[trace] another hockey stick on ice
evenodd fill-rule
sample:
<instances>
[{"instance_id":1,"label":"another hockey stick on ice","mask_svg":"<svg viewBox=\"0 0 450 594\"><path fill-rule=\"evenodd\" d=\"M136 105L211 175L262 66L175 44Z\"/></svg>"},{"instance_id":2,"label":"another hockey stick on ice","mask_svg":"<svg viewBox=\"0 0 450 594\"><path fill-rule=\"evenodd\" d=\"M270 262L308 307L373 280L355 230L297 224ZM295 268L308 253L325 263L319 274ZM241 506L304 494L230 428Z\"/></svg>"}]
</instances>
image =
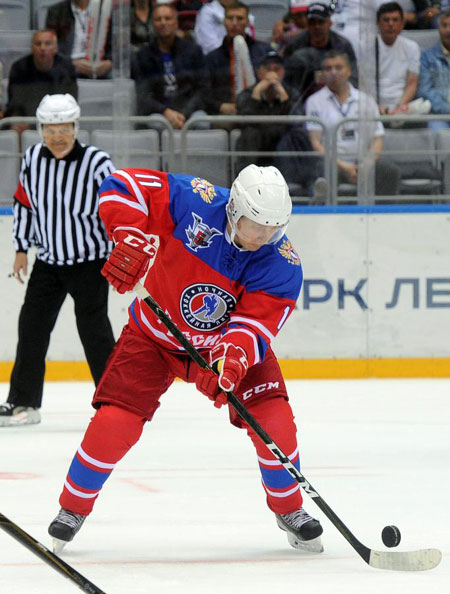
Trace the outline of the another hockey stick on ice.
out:
<instances>
[{"instance_id":1,"label":"another hockey stick on ice","mask_svg":"<svg viewBox=\"0 0 450 594\"><path fill-rule=\"evenodd\" d=\"M403 571L415 571L432 569L440 563L443 554L437 549L424 549L408 552L375 551L367 547L359 541L323 499L319 494L259 424L232 392L228 392L228 401L240 416L255 432L267 447L322 511L366 563L375 568ZM188 340L142 285L138 284L134 289L140 297L168 329L193 360L201 367L205 369L212 369L200 353Z\"/></svg>"},{"instance_id":2,"label":"another hockey stick on ice","mask_svg":"<svg viewBox=\"0 0 450 594\"><path fill-rule=\"evenodd\" d=\"M41 559L62 575L70 580L85 592L92 594L106 594L99 588L69 565L49 550L42 544L1 513L0 514L0 527Z\"/></svg>"}]
</instances>

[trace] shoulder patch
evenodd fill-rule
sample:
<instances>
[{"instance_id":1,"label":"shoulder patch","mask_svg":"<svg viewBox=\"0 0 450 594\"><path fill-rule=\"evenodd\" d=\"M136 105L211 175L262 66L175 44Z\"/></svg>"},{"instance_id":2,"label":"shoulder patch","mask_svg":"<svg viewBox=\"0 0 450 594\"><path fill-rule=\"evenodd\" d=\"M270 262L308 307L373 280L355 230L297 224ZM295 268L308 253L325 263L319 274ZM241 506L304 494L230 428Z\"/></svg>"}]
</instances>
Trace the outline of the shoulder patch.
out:
<instances>
[{"instance_id":1,"label":"shoulder patch","mask_svg":"<svg viewBox=\"0 0 450 594\"><path fill-rule=\"evenodd\" d=\"M289 240L285 239L278 248L279 253L285 258L287 259L289 263L296 266L300 266L301 262L299 257L295 249Z\"/></svg>"},{"instance_id":2,"label":"shoulder patch","mask_svg":"<svg viewBox=\"0 0 450 594\"><path fill-rule=\"evenodd\" d=\"M214 185L206 180L199 177L197 177L191 180L191 184L194 193L198 193L204 202L211 204L214 198L217 194Z\"/></svg>"}]
</instances>

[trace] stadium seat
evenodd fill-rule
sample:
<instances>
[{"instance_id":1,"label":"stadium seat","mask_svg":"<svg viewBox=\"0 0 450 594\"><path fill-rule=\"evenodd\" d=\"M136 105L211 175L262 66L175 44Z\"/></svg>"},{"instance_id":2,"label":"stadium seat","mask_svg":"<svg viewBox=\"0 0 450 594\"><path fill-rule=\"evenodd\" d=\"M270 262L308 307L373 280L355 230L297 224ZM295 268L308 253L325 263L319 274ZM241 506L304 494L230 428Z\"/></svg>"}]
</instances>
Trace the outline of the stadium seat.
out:
<instances>
[{"instance_id":1,"label":"stadium seat","mask_svg":"<svg viewBox=\"0 0 450 594\"><path fill-rule=\"evenodd\" d=\"M5 204L10 205L18 182L18 176L20 163L19 152L19 139L17 133L13 130L0 131L0 177L1 181L0 188L0 204Z\"/></svg>"},{"instance_id":2,"label":"stadium seat","mask_svg":"<svg viewBox=\"0 0 450 594\"><path fill-rule=\"evenodd\" d=\"M310 198L305 195L305 191L301 184L287 181L291 197L294 204L302 204L310 202ZM230 133L230 149L232 153L231 158L231 170L233 177L238 175L239 172L237 164L237 157L234 152L236 149L236 145L241 133L241 129L232 129Z\"/></svg>"},{"instance_id":3,"label":"stadium seat","mask_svg":"<svg viewBox=\"0 0 450 594\"><path fill-rule=\"evenodd\" d=\"M384 152L395 151L395 153L384 155L390 160L396 163L401 170L400 194L437 194L441 192L441 175L437 167L437 161L435 152L435 144L434 133L425 127L424 129L387 129L384 138Z\"/></svg>"},{"instance_id":4,"label":"stadium seat","mask_svg":"<svg viewBox=\"0 0 450 594\"><path fill-rule=\"evenodd\" d=\"M254 16L254 24L256 39L262 41L270 41L274 24L284 16L289 10L289 0L248 0L244 3L249 7L250 14Z\"/></svg>"},{"instance_id":5,"label":"stadium seat","mask_svg":"<svg viewBox=\"0 0 450 594\"><path fill-rule=\"evenodd\" d=\"M134 168L146 168L159 170L161 166L160 158L159 133L155 130L146 130L128 131L118 134L111 130L95 130L91 136L91 140L92 144L109 153L116 167L119 168L129 167ZM127 156L124 160L120 160L120 153L117 149L122 150Z\"/></svg>"},{"instance_id":6,"label":"stadium seat","mask_svg":"<svg viewBox=\"0 0 450 594\"><path fill-rule=\"evenodd\" d=\"M199 176L206 179L212 183L220 186L229 187L230 179L230 172L229 157L222 153L229 150L228 132L221 129L213 129L209 130L192 130L187 132L186 161L186 170L182 170L181 145L181 131L174 131L174 143L173 166L170 171L174 173L184 173ZM162 163L164 171L169 171L168 143L169 139L168 132L164 131L162 135L162 146L163 154ZM197 151L204 153L200 155Z\"/></svg>"},{"instance_id":7,"label":"stadium seat","mask_svg":"<svg viewBox=\"0 0 450 594\"><path fill-rule=\"evenodd\" d=\"M81 118L88 116L107 116L111 117L111 121L107 122L85 122L82 127L91 131L95 129L112 129L112 118L114 114L114 103L116 99L124 98L126 103L129 107L125 116L135 114L135 90L133 79L98 80L78 79L78 101L81 111Z\"/></svg>"},{"instance_id":8,"label":"stadium seat","mask_svg":"<svg viewBox=\"0 0 450 594\"><path fill-rule=\"evenodd\" d=\"M33 26L37 29L41 29L45 27L46 20L48 8L56 4L58 0L33 0L33 9L32 20Z\"/></svg>"},{"instance_id":9,"label":"stadium seat","mask_svg":"<svg viewBox=\"0 0 450 594\"><path fill-rule=\"evenodd\" d=\"M30 28L30 0L0 0L0 30L2 30L2 47L4 43L3 36L3 31L20 30L25 30Z\"/></svg>"},{"instance_id":10,"label":"stadium seat","mask_svg":"<svg viewBox=\"0 0 450 594\"><path fill-rule=\"evenodd\" d=\"M424 30L416 29L410 29L406 30L403 30L401 34L404 36L417 42L421 50L425 49L435 44L439 39L439 34L437 29L422 29Z\"/></svg>"},{"instance_id":11,"label":"stadium seat","mask_svg":"<svg viewBox=\"0 0 450 594\"><path fill-rule=\"evenodd\" d=\"M9 77L9 73L12 63L26 55L31 53L31 41L34 31L29 29L25 30L1 30L0 35L1 40L0 47L0 61L3 67L2 79L6 79Z\"/></svg>"},{"instance_id":12,"label":"stadium seat","mask_svg":"<svg viewBox=\"0 0 450 594\"><path fill-rule=\"evenodd\" d=\"M442 152L437 155L438 163L440 166L442 172L443 184L443 193L448 195L450 192L450 128L448 129L443 129L438 131L436 137L436 148Z\"/></svg>"}]
</instances>

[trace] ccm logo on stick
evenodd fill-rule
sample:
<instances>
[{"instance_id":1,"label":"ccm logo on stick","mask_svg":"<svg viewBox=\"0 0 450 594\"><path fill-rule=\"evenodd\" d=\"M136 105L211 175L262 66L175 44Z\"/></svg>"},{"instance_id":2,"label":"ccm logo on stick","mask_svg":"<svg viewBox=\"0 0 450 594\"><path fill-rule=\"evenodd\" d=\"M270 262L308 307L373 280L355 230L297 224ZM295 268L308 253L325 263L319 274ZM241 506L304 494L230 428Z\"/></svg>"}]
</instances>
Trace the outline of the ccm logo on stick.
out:
<instances>
[{"instance_id":1,"label":"ccm logo on stick","mask_svg":"<svg viewBox=\"0 0 450 594\"><path fill-rule=\"evenodd\" d=\"M279 382L267 382L269 383L264 383L248 390L244 392L242 396L244 401L250 398L252 395L261 393L274 388L278 388L279 386Z\"/></svg>"}]
</instances>

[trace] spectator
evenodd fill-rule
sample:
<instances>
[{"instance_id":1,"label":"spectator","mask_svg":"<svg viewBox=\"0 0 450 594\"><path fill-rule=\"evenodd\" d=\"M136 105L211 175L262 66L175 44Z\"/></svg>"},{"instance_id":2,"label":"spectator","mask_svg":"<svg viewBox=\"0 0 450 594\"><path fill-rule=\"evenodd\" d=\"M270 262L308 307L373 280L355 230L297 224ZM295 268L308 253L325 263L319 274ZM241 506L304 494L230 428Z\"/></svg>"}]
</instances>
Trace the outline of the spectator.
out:
<instances>
[{"instance_id":1,"label":"spectator","mask_svg":"<svg viewBox=\"0 0 450 594\"><path fill-rule=\"evenodd\" d=\"M431 7L424 11L430 23L431 28L439 29L440 15L447 10L450 10L450 0L429 0L431 3Z\"/></svg>"},{"instance_id":2,"label":"spectator","mask_svg":"<svg viewBox=\"0 0 450 594\"><path fill-rule=\"evenodd\" d=\"M54 31L44 29L36 31L33 35L30 54L14 62L10 70L8 88L8 104L5 115L7 117L22 116L31 117L35 115L37 107L45 94L68 93L77 98L78 93L75 70L70 59L58 53L57 37ZM29 126L25 124L16 124L12 126L19 133Z\"/></svg>"},{"instance_id":3,"label":"spectator","mask_svg":"<svg viewBox=\"0 0 450 594\"><path fill-rule=\"evenodd\" d=\"M271 45L273 49L277 51L281 55L283 55L285 47L292 37L307 29L307 16L308 0L292 0L290 3L290 10L284 15L283 19L276 21L273 27Z\"/></svg>"},{"instance_id":4,"label":"spectator","mask_svg":"<svg viewBox=\"0 0 450 594\"><path fill-rule=\"evenodd\" d=\"M110 15L101 12L95 20L89 0L63 0L48 9L46 27L56 32L61 53L71 58L77 72L78 77L85 78L109 78L112 67L111 52L111 38ZM102 22L104 26L100 26Z\"/></svg>"},{"instance_id":5,"label":"spectator","mask_svg":"<svg viewBox=\"0 0 450 594\"><path fill-rule=\"evenodd\" d=\"M428 29L437 27L437 18L443 6L447 3L450 8L449 0L412 0L415 7L415 13L409 13L405 11L405 28L410 29Z\"/></svg>"},{"instance_id":6,"label":"spectator","mask_svg":"<svg viewBox=\"0 0 450 594\"><path fill-rule=\"evenodd\" d=\"M180 129L188 118L196 112L206 113L203 111L204 99L208 93L208 78L204 58L200 47L191 41L177 37L177 12L171 4L158 4L153 8L152 22L156 37L146 46L140 49L136 55L132 75L136 83L137 105L138 115L163 114L175 129Z\"/></svg>"},{"instance_id":7,"label":"spectator","mask_svg":"<svg viewBox=\"0 0 450 594\"><path fill-rule=\"evenodd\" d=\"M347 53L340 51L330 51L324 58L322 67L325 86L320 90L309 97L306 102L306 115L320 118L327 130L332 130L344 117L353 118L359 118L360 102L366 105L365 114L367 118L378 117L378 109L374 100L363 92L356 89L350 84L351 69ZM369 156L363 164L368 167L375 166L375 193L383 195L396 195L399 191L400 171L398 167L386 161L380 160L380 155L383 145L384 128L381 122L373 122L373 128L368 134L371 138L371 143L369 148ZM361 151L359 144L359 122L347 122L337 132L338 167L339 181L343 181L356 184L358 177L358 156ZM323 128L318 124L311 122L306 123L314 150L325 154L325 146L323 140Z\"/></svg>"},{"instance_id":8,"label":"spectator","mask_svg":"<svg viewBox=\"0 0 450 594\"><path fill-rule=\"evenodd\" d=\"M207 55L206 61L210 77L211 88L207 98L207 108L209 113L214 114L233 115L237 113L236 104L236 96L242 81L237 77L238 69L242 62L248 66L247 78L243 83L244 89L254 83L248 80L255 77L255 68L271 49L268 43L254 40L245 33L246 28L249 22L248 17L249 12L247 6L241 2L235 1L227 6L225 13L225 19L226 35L221 46ZM238 44L240 48L243 46L240 56L244 55L242 61L236 54L235 47L238 36L246 43Z\"/></svg>"},{"instance_id":9,"label":"spectator","mask_svg":"<svg viewBox=\"0 0 450 594\"><path fill-rule=\"evenodd\" d=\"M287 45L284 53L286 70L286 80L288 84L298 90L303 100L308 96L318 90L322 85L320 68L323 56L332 49L347 52L351 66L351 82L355 87L357 83L357 67L355 54L349 41L337 33L331 30L331 8L327 5L319 2L315 2L309 5L307 12L307 30L294 37Z\"/></svg>"},{"instance_id":10,"label":"spectator","mask_svg":"<svg viewBox=\"0 0 450 594\"><path fill-rule=\"evenodd\" d=\"M151 0L132 0L130 8L130 39L133 50L136 50L150 42L152 35L152 28L151 19L152 7Z\"/></svg>"},{"instance_id":11,"label":"spectator","mask_svg":"<svg viewBox=\"0 0 450 594\"><path fill-rule=\"evenodd\" d=\"M283 81L285 71L281 57L276 52L271 51L264 58L257 69L258 82L251 87L241 92L237 98L237 111L239 115L256 115L267 116L288 115L296 104L297 94L286 86ZM243 127L236 147L238 151L275 151L278 143L287 124L250 124ZM274 164L274 156L264 157L259 156L255 158L250 155L238 159L238 171L252 163L263 166Z\"/></svg>"},{"instance_id":12,"label":"spectator","mask_svg":"<svg viewBox=\"0 0 450 594\"><path fill-rule=\"evenodd\" d=\"M422 51L419 87L418 93L422 98L427 99L431 102L431 112L434 114L450 114L450 68L449 64L450 54L450 9L445 11L440 15L439 26L439 32L440 40L433 46ZM440 129L450 127L450 123L445 121L430 121L427 126L436 131Z\"/></svg>"},{"instance_id":13,"label":"spectator","mask_svg":"<svg viewBox=\"0 0 450 594\"><path fill-rule=\"evenodd\" d=\"M0 426L36 424L40 422L46 355L52 331L67 293L73 298L78 331L94 381L97 385L115 341L107 314L108 284L100 273L109 251L108 236L98 213L98 190L101 183L115 169L109 156L95 147L82 145L76 140L80 110L74 98L68 94L45 95L39 105L36 114L42 141L28 148L22 160L19 182L14 198L13 240L16 254L13 266L13 276L23 285L22 275L27 275L27 251L33 246L37 246L37 256L31 273L19 319L19 335L16 358L11 377L8 401L0 407Z\"/></svg>"},{"instance_id":14,"label":"spectator","mask_svg":"<svg viewBox=\"0 0 450 594\"><path fill-rule=\"evenodd\" d=\"M408 105L416 95L418 84L420 64L420 49L418 44L412 40L400 35L403 28L403 8L396 2L388 2L381 5L377 12L377 23L379 31L376 40L375 52L377 57L376 62L376 78L377 100L381 115L393 115L401 113L408 113Z\"/></svg>"},{"instance_id":15,"label":"spectator","mask_svg":"<svg viewBox=\"0 0 450 594\"><path fill-rule=\"evenodd\" d=\"M226 7L235 0L213 0L204 5L197 14L194 32L196 42L202 49L205 55L220 47L226 34L226 29L224 24L225 12Z\"/></svg>"},{"instance_id":16,"label":"spectator","mask_svg":"<svg viewBox=\"0 0 450 594\"><path fill-rule=\"evenodd\" d=\"M334 12L332 17L333 29L351 42L359 63L361 51L366 43L366 39L362 39L367 33L371 34L371 29L376 17L376 13L378 9L386 0L336 0L332 3L334 6Z\"/></svg>"},{"instance_id":17,"label":"spectator","mask_svg":"<svg viewBox=\"0 0 450 594\"><path fill-rule=\"evenodd\" d=\"M178 12L178 19L179 29L178 34L183 37L190 40L195 41L194 30L198 13L200 11L204 4L203 0L176 0L175 2L171 2Z\"/></svg>"}]
</instances>

